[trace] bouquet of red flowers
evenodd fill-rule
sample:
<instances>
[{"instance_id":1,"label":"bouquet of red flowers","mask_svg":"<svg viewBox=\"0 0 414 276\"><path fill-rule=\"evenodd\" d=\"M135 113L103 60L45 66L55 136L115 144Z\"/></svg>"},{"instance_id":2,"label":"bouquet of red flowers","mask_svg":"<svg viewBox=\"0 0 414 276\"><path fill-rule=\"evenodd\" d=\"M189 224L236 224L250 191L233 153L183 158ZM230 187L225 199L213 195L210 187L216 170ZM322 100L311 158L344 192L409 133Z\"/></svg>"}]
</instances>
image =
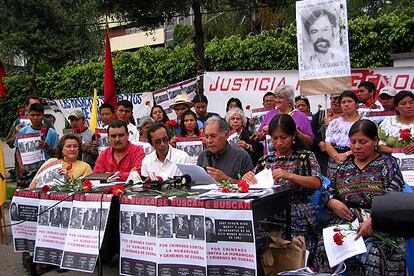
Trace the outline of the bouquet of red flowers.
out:
<instances>
[{"instance_id":1,"label":"bouquet of red flowers","mask_svg":"<svg viewBox=\"0 0 414 276\"><path fill-rule=\"evenodd\" d=\"M248 193L249 191L249 184L244 179L240 179L237 184L237 185L232 184L230 181L231 180L225 181L224 181L220 184L220 188L221 192L226 193L231 193L229 192L236 193Z\"/></svg>"},{"instance_id":2,"label":"bouquet of red flowers","mask_svg":"<svg viewBox=\"0 0 414 276\"><path fill-rule=\"evenodd\" d=\"M409 129L401 129L399 130L400 136L400 138L404 141L411 141L412 139L411 130Z\"/></svg>"},{"instance_id":3,"label":"bouquet of red flowers","mask_svg":"<svg viewBox=\"0 0 414 276\"><path fill-rule=\"evenodd\" d=\"M172 137L176 135L176 128L180 125L174 120L167 120L169 121L165 122L165 126L167 127L169 134L170 137Z\"/></svg>"}]
</instances>

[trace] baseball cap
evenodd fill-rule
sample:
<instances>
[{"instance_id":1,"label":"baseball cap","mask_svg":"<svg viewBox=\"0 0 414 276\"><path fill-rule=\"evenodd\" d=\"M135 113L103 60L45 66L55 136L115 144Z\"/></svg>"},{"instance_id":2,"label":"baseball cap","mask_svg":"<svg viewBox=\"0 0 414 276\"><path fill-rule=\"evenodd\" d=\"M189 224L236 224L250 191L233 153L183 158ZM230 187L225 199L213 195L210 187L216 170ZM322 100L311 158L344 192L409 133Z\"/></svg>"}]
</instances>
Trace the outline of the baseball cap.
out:
<instances>
[{"instance_id":1,"label":"baseball cap","mask_svg":"<svg viewBox=\"0 0 414 276\"><path fill-rule=\"evenodd\" d=\"M397 93L397 91L393 88L390 86L386 86L382 88L381 89L379 93L379 95L386 94L392 97L395 97Z\"/></svg>"},{"instance_id":2,"label":"baseball cap","mask_svg":"<svg viewBox=\"0 0 414 276\"><path fill-rule=\"evenodd\" d=\"M72 119L70 118L73 117L77 119L85 118L85 117L84 113L80 110L73 110L69 115L68 119Z\"/></svg>"}]
</instances>

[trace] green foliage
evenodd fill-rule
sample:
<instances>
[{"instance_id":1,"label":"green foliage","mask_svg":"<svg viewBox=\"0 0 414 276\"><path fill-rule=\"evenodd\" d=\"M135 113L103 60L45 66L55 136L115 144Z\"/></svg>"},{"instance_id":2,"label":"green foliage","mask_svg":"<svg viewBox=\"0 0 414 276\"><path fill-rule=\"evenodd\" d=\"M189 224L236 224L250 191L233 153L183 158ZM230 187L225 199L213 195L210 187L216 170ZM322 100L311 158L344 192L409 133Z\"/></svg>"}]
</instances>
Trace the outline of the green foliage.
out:
<instances>
[{"instance_id":1,"label":"green foliage","mask_svg":"<svg viewBox=\"0 0 414 276\"><path fill-rule=\"evenodd\" d=\"M193 26L189 25L188 25L179 24L175 26L174 31L174 41L175 45L182 45L180 46L186 45L192 41L192 39L191 39L194 35L194 30Z\"/></svg>"}]
</instances>

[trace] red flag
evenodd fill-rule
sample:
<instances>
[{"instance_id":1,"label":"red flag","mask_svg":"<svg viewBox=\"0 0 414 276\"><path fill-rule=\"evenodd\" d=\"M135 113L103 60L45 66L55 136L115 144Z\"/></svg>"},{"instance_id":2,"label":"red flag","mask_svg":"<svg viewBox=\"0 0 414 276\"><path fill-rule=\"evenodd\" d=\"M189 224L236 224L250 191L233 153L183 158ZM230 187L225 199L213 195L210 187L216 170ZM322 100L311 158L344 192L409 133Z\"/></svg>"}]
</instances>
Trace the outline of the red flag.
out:
<instances>
[{"instance_id":1,"label":"red flag","mask_svg":"<svg viewBox=\"0 0 414 276\"><path fill-rule=\"evenodd\" d=\"M116 96L116 85L114 77L114 73L113 69L111 51L108 31L107 29L106 32L105 55L104 74L104 103L108 103L114 106L115 109L117 101Z\"/></svg>"},{"instance_id":2,"label":"red flag","mask_svg":"<svg viewBox=\"0 0 414 276\"><path fill-rule=\"evenodd\" d=\"M6 93L5 88L3 83L2 78L6 76L6 75L3 65L2 61L0 59L0 96L2 97L6 97Z\"/></svg>"}]
</instances>

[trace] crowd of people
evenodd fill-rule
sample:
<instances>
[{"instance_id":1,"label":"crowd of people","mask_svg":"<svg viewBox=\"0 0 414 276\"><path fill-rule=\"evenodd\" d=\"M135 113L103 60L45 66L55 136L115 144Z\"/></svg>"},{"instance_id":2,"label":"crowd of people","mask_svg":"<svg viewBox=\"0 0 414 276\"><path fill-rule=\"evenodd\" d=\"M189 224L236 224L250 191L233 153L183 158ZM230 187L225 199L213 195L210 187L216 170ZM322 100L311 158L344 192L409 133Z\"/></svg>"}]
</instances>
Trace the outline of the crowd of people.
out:
<instances>
[{"instance_id":1,"label":"crowd of people","mask_svg":"<svg viewBox=\"0 0 414 276\"><path fill-rule=\"evenodd\" d=\"M178 94L170 108L176 112L176 121L173 125L163 107L154 105L147 117L133 118L133 104L126 100L119 101L115 107L105 103L99 108L100 118L109 146L102 145L102 135L88 129L83 112L75 109L68 117L73 133L65 135L59 139L51 121L46 118L39 97L29 97L25 105L26 113L13 124L8 139L8 146L16 148L16 167L19 177L18 187L40 188L44 183L38 180L38 171L52 162L61 162L59 173L71 180L92 173L118 173L119 179L124 182L132 171L138 172L143 179L153 176L159 176L165 179L182 174L176 165L193 162L190 156L197 156L196 163L218 182L229 181L235 183L241 177L253 186L256 182L255 175L266 168L271 169L275 184L296 187L291 197L292 236L304 236L310 256L308 264L322 271L330 271L318 225L327 226L350 222L357 219L363 222L362 213L370 212L373 198L388 191L402 191L406 185L397 161L391 154L396 153L414 154L414 93L405 90L397 92L391 87L383 87L377 96L375 85L370 82L361 82L356 93L349 91L330 95L330 109L320 109L312 116L310 102L306 97L295 97L293 87L286 85L277 87L274 92L265 93L262 106L269 110L257 128L256 118L245 114L241 100L233 97L228 101L224 118L215 113L208 112L208 98L198 93L191 101L186 94ZM346 261L348 272L353 275L405 275L405 261L401 254L383 246L374 237L365 237L371 243L364 258L354 257ZM20 137L37 132L41 138L37 145L44 151L45 161L41 167L31 170L22 160ZM322 203L330 217L322 221L317 214L317 207L311 202L311 197L320 187L325 176L331 181L328 187L321 192ZM269 227L260 226L256 234L259 246L265 245ZM195 154L194 147L178 147L179 143L188 143L196 140L204 146ZM23 118L29 119L31 124L23 126ZM392 238L400 244L404 243L403 238ZM227 141L230 136L237 138L235 143ZM144 143L151 151L144 150Z\"/></svg>"}]
</instances>

